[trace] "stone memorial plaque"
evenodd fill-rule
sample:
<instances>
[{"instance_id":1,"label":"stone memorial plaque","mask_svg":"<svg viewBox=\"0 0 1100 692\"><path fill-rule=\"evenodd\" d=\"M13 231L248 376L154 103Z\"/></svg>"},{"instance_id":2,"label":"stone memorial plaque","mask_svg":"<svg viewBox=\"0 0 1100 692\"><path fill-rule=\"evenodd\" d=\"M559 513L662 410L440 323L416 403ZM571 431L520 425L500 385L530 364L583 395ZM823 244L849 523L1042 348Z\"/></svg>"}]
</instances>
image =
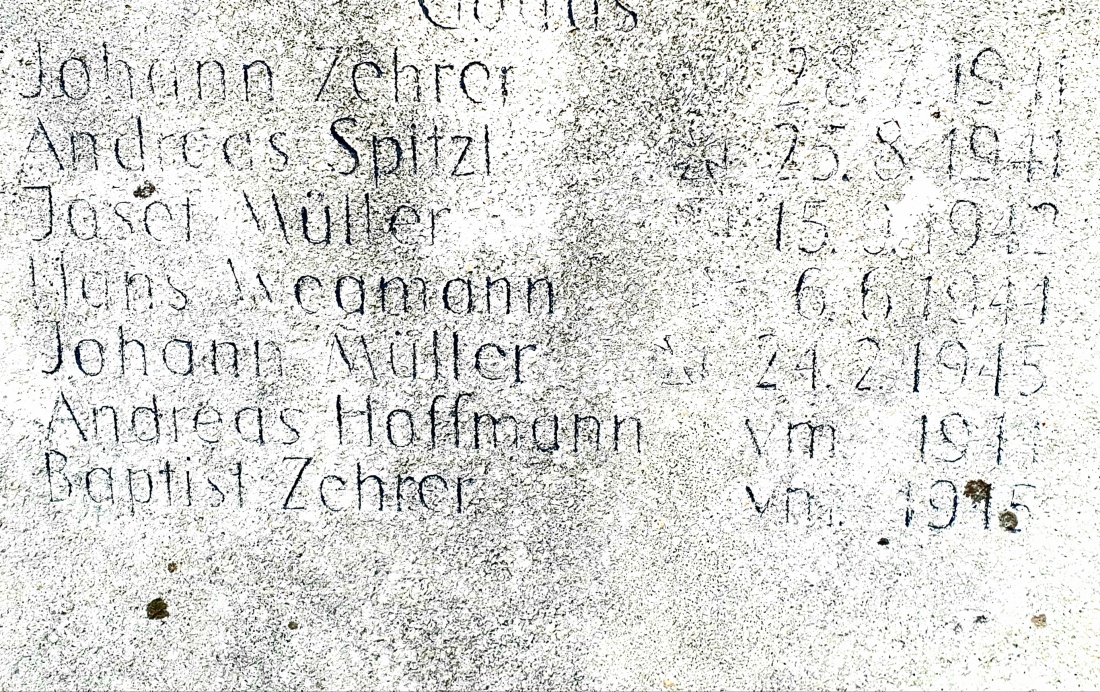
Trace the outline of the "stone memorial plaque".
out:
<instances>
[{"instance_id":1,"label":"stone memorial plaque","mask_svg":"<svg viewBox=\"0 0 1100 692\"><path fill-rule=\"evenodd\" d=\"M1100 435L1097 133L1100 15L1090 3L566 0L5 0L0 15L0 372L0 682L3 689L1089 689L1100 685Z\"/></svg>"}]
</instances>

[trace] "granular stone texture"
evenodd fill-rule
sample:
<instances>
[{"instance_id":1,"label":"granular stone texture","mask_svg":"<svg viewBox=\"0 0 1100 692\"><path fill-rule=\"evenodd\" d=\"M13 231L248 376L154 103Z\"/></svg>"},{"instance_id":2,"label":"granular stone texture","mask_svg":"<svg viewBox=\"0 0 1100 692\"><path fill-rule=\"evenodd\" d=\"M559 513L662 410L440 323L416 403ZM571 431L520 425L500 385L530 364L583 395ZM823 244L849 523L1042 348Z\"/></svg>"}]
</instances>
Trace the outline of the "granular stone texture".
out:
<instances>
[{"instance_id":1,"label":"granular stone texture","mask_svg":"<svg viewBox=\"0 0 1100 692\"><path fill-rule=\"evenodd\" d=\"M1100 683L1098 325L1100 15L1091 3L567 0L5 0L0 17L0 558L0 687L7 689L1095 689Z\"/></svg>"}]
</instances>

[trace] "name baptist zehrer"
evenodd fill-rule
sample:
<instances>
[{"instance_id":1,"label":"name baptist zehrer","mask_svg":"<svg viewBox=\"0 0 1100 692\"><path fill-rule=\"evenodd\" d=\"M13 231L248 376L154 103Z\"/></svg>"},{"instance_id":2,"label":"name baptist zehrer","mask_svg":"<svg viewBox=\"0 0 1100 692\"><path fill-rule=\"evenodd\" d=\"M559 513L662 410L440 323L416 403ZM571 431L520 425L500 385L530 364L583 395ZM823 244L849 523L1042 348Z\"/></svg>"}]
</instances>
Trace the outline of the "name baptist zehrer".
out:
<instances>
[{"instance_id":1,"label":"name baptist zehrer","mask_svg":"<svg viewBox=\"0 0 1100 692\"><path fill-rule=\"evenodd\" d=\"M60 451L51 449L45 452L45 471L50 503L89 503L99 508L117 507L121 513L134 515L152 506L191 510L239 509L257 500L250 495L254 480L241 461L207 465L187 457L181 461L163 460L150 467L80 465ZM414 475L369 473L362 462L323 464L313 457L282 457L283 470L273 487L261 489L260 494L271 497L271 508L289 511L315 509L335 513L347 510L384 512L421 511L460 513L467 509L471 498L470 487L477 482L476 478L448 477L438 474Z\"/></svg>"}]
</instances>

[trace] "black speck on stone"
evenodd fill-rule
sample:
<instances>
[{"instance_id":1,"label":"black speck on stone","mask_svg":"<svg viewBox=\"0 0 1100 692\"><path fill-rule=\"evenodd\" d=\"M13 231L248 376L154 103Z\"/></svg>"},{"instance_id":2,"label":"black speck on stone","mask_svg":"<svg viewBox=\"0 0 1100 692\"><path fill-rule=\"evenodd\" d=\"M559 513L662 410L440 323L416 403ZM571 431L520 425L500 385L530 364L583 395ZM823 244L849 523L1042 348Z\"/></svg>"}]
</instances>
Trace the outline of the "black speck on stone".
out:
<instances>
[{"instance_id":1,"label":"black speck on stone","mask_svg":"<svg viewBox=\"0 0 1100 692\"><path fill-rule=\"evenodd\" d=\"M155 187L151 182L145 181L142 185L135 189L134 196L138 198L149 198L155 191Z\"/></svg>"},{"instance_id":2,"label":"black speck on stone","mask_svg":"<svg viewBox=\"0 0 1100 692\"><path fill-rule=\"evenodd\" d=\"M1001 527L1005 530L1011 532L1015 532L1018 526L1018 518L1016 514L1008 509L999 513L999 522Z\"/></svg>"},{"instance_id":3,"label":"black speck on stone","mask_svg":"<svg viewBox=\"0 0 1100 692\"><path fill-rule=\"evenodd\" d=\"M890 542L888 538L883 537L878 540L878 544L884 546L889 545Z\"/></svg>"},{"instance_id":4,"label":"black speck on stone","mask_svg":"<svg viewBox=\"0 0 1100 692\"><path fill-rule=\"evenodd\" d=\"M156 598L147 604L146 609L148 619L157 620L164 619L169 616L168 606L165 600L161 598Z\"/></svg>"}]
</instances>

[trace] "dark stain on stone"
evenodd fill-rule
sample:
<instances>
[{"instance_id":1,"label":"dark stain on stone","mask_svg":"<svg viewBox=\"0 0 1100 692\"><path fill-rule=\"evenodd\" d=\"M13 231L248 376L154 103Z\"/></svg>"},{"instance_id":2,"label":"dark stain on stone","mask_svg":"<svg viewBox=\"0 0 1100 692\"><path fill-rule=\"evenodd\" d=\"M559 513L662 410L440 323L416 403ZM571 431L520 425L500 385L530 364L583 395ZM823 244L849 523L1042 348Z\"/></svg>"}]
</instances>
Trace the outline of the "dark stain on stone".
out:
<instances>
[{"instance_id":1,"label":"dark stain on stone","mask_svg":"<svg viewBox=\"0 0 1100 692\"><path fill-rule=\"evenodd\" d=\"M151 182L145 181L142 185L135 189L134 196L138 198L149 198L155 191L155 187Z\"/></svg>"},{"instance_id":2,"label":"dark stain on stone","mask_svg":"<svg viewBox=\"0 0 1100 692\"><path fill-rule=\"evenodd\" d=\"M146 607L147 617L154 620L164 619L169 616L168 605L162 598L157 598L149 602Z\"/></svg>"},{"instance_id":3,"label":"dark stain on stone","mask_svg":"<svg viewBox=\"0 0 1100 692\"><path fill-rule=\"evenodd\" d=\"M888 538L883 537L878 540L878 545L880 545L884 546L889 545L890 542Z\"/></svg>"},{"instance_id":4,"label":"dark stain on stone","mask_svg":"<svg viewBox=\"0 0 1100 692\"><path fill-rule=\"evenodd\" d=\"M173 562L170 562L167 567L168 571L171 573L173 573L177 571L178 567L177 563Z\"/></svg>"},{"instance_id":5,"label":"dark stain on stone","mask_svg":"<svg viewBox=\"0 0 1100 692\"><path fill-rule=\"evenodd\" d=\"M940 119L941 115L942 114L938 111L932 113L932 117L936 119Z\"/></svg>"},{"instance_id":6,"label":"dark stain on stone","mask_svg":"<svg viewBox=\"0 0 1100 692\"><path fill-rule=\"evenodd\" d=\"M979 480L973 480L967 482L964 489L963 494L975 504L989 500L991 491L991 485L985 481Z\"/></svg>"},{"instance_id":7,"label":"dark stain on stone","mask_svg":"<svg viewBox=\"0 0 1100 692\"><path fill-rule=\"evenodd\" d=\"M988 620L987 616L983 615L979 615L975 618L974 622L977 624L983 624L988 622Z\"/></svg>"},{"instance_id":8,"label":"dark stain on stone","mask_svg":"<svg viewBox=\"0 0 1100 692\"><path fill-rule=\"evenodd\" d=\"M1047 626L1047 618L1045 614L1040 614L1032 617L1031 621L1034 626L1038 628L1043 628Z\"/></svg>"},{"instance_id":9,"label":"dark stain on stone","mask_svg":"<svg viewBox=\"0 0 1100 692\"><path fill-rule=\"evenodd\" d=\"M1018 519L1015 513L1009 510L1004 510L999 515L999 523L1002 528L1007 531L1015 531L1018 525Z\"/></svg>"},{"instance_id":10,"label":"dark stain on stone","mask_svg":"<svg viewBox=\"0 0 1100 692\"><path fill-rule=\"evenodd\" d=\"M299 624L295 621L290 621L288 624L288 628L292 630L296 630L299 628Z\"/></svg>"}]
</instances>

